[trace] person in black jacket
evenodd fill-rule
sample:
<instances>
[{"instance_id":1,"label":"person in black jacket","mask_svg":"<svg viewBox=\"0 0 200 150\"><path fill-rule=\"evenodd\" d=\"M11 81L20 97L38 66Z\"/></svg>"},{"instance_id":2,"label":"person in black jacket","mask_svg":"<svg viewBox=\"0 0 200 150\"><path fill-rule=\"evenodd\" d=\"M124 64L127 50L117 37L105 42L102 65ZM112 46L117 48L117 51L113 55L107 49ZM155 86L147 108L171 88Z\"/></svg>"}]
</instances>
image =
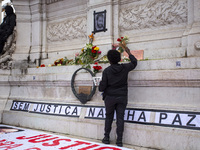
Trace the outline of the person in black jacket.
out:
<instances>
[{"instance_id":1,"label":"person in black jacket","mask_svg":"<svg viewBox=\"0 0 200 150\"><path fill-rule=\"evenodd\" d=\"M120 53L116 50L109 50L107 54L108 59L111 65L104 70L103 72L102 79L100 82L99 87L99 91L103 92L103 94L105 98L104 100L106 112L105 126L104 131L105 129L104 137L102 141L102 142L106 144L110 144L109 135L111 131L111 128L114 116L114 111L116 111L117 121L116 119L117 128L116 133L117 131L117 140L116 142L117 146L123 146L122 140L124 128L124 113L127 105L128 97L127 99L128 89L127 83L128 77L128 73L132 70L137 66L137 60L130 52L129 48L125 47L125 50L128 54L131 61L130 63L119 64L121 57Z\"/></svg>"},{"instance_id":2,"label":"person in black jacket","mask_svg":"<svg viewBox=\"0 0 200 150\"><path fill-rule=\"evenodd\" d=\"M12 7L8 5L8 6L5 7L6 16L5 16L1 25L0 26L0 54L2 53L5 43L6 42L8 37L13 33L14 28L16 25L16 16L13 11L13 8Z\"/></svg>"}]
</instances>

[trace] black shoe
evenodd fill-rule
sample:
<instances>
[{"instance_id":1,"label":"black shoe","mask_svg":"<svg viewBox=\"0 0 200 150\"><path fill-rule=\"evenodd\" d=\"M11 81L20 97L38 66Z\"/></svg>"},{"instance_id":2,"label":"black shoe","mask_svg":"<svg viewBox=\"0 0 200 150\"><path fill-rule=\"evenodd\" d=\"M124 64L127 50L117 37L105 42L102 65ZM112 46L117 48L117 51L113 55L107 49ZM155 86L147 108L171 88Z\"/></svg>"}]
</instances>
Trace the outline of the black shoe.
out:
<instances>
[{"instance_id":1,"label":"black shoe","mask_svg":"<svg viewBox=\"0 0 200 150\"><path fill-rule=\"evenodd\" d=\"M117 146L122 147L123 147L123 145L122 141L117 141L116 144Z\"/></svg>"},{"instance_id":2,"label":"black shoe","mask_svg":"<svg viewBox=\"0 0 200 150\"><path fill-rule=\"evenodd\" d=\"M102 140L102 143L106 144L110 144L109 138L108 137L104 137Z\"/></svg>"}]
</instances>

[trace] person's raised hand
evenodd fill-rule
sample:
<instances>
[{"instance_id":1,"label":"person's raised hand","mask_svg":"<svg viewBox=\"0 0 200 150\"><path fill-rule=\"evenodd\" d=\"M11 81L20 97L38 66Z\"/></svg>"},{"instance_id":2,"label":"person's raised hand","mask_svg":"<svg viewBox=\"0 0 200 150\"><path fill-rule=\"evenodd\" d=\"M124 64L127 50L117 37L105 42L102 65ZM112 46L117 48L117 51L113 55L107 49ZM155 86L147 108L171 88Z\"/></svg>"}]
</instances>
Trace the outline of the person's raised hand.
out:
<instances>
[{"instance_id":1,"label":"person's raised hand","mask_svg":"<svg viewBox=\"0 0 200 150\"><path fill-rule=\"evenodd\" d=\"M126 51L128 55L131 55L130 49L127 47L125 47L125 51Z\"/></svg>"}]
</instances>

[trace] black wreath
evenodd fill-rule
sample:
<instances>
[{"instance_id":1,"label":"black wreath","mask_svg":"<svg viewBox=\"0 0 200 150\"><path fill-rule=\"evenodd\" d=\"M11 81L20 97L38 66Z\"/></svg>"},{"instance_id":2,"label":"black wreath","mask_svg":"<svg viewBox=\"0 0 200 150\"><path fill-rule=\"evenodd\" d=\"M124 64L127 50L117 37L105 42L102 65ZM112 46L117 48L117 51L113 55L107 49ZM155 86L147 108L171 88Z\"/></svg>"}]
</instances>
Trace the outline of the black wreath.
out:
<instances>
[{"instance_id":1,"label":"black wreath","mask_svg":"<svg viewBox=\"0 0 200 150\"><path fill-rule=\"evenodd\" d=\"M71 87L74 94L80 101L83 105L84 104L88 101L91 100L92 96L94 95L96 90L96 86L95 85L93 81L93 87L91 93L89 95L87 94L82 93L78 94L75 89L74 87L74 83L77 72L83 69L89 72L92 76L93 78L95 75L90 69L84 68L80 68L76 70L73 75L71 81Z\"/></svg>"}]
</instances>

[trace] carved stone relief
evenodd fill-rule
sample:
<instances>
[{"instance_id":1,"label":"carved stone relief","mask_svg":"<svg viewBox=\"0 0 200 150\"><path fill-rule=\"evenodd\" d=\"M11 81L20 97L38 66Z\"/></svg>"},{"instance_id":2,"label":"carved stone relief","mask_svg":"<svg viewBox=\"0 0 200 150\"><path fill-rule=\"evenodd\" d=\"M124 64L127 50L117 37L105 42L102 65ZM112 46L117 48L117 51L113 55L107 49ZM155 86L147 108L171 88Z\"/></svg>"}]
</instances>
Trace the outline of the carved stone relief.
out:
<instances>
[{"instance_id":1,"label":"carved stone relief","mask_svg":"<svg viewBox=\"0 0 200 150\"><path fill-rule=\"evenodd\" d=\"M200 50L200 41L199 41L195 43L195 48L196 50Z\"/></svg>"},{"instance_id":2,"label":"carved stone relief","mask_svg":"<svg viewBox=\"0 0 200 150\"><path fill-rule=\"evenodd\" d=\"M62 41L69 40L85 38L87 38L87 34L86 36L87 30L87 21L86 16L82 17L79 17L72 19L67 20L63 22L49 24L47 27L47 41L50 42Z\"/></svg>"},{"instance_id":3,"label":"carved stone relief","mask_svg":"<svg viewBox=\"0 0 200 150\"><path fill-rule=\"evenodd\" d=\"M148 3L137 5L131 5L127 7L124 9L122 8L119 13L120 14L119 19L119 28L121 31L126 30L138 30L148 28L152 28L170 25L173 24L177 24L186 23L187 21L187 1L185 0L149 0Z\"/></svg>"},{"instance_id":4,"label":"carved stone relief","mask_svg":"<svg viewBox=\"0 0 200 150\"><path fill-rule=\"evenodd\" d=\"M62 0L46 0L46 3L49 4L61 1L64 1Z\"/></svg>"}]
</instances>

